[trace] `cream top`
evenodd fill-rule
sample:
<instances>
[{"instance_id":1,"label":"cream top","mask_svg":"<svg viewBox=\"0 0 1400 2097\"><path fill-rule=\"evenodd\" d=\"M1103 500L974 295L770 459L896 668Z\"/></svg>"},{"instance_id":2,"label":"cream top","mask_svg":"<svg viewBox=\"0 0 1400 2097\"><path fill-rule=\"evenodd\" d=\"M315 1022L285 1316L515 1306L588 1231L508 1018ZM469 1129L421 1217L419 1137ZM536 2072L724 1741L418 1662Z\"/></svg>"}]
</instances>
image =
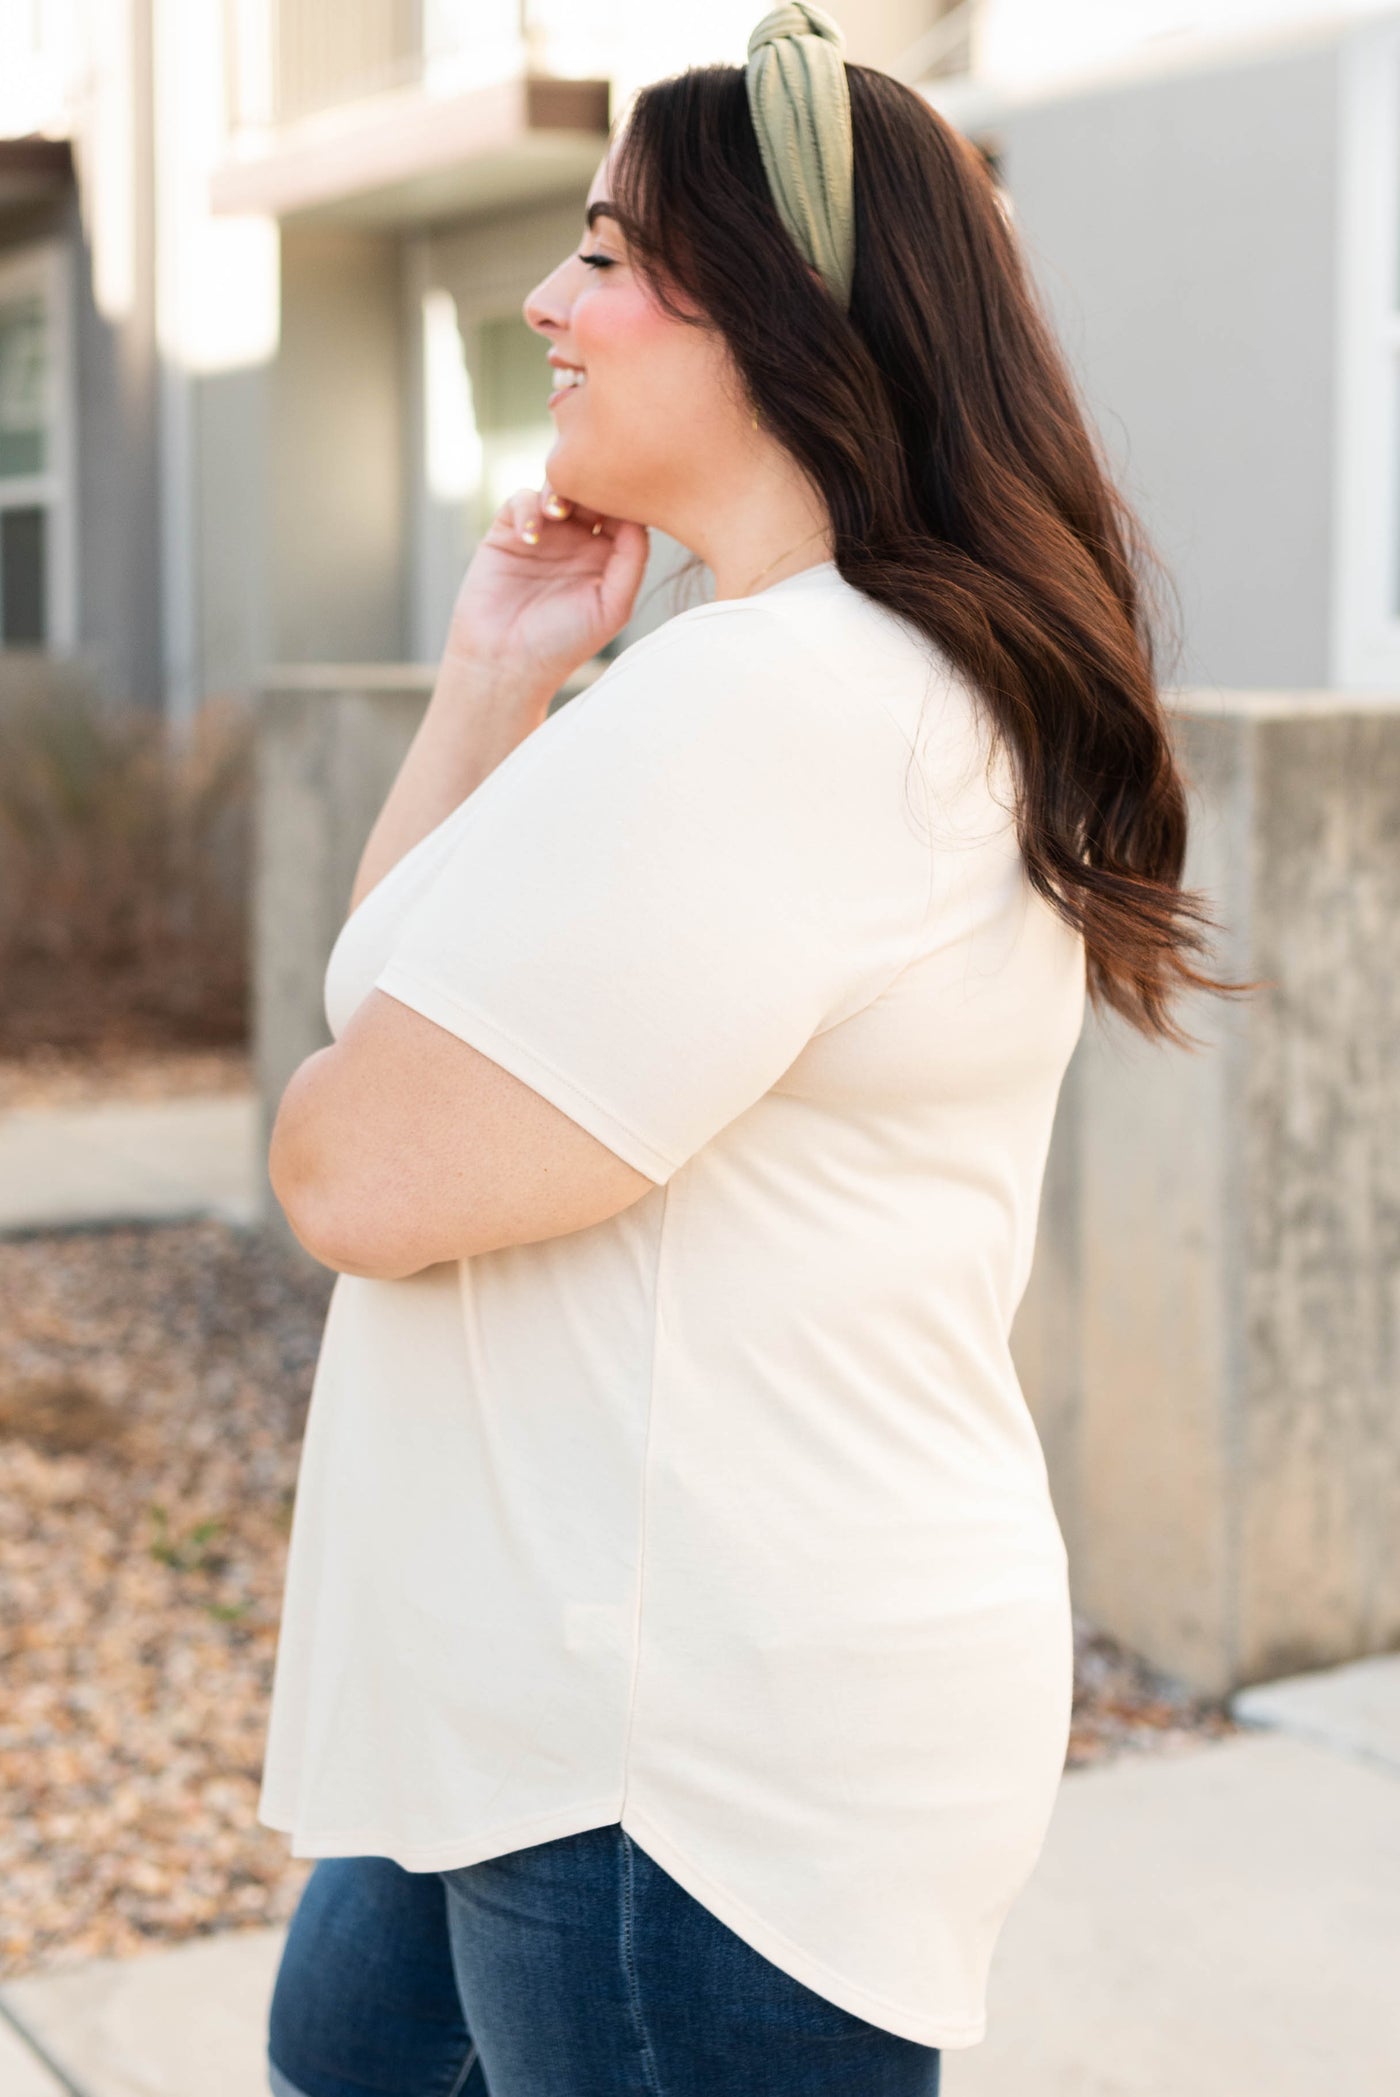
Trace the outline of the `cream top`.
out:
<instances>
[{"instance_id":1,"label":"cream top","mask_svg":"<svg viewBox=\"0 0 1400 2097\"><path fill-rule=\"evenodd\" d=\"M967 685L913 627L853 589L828 560L747 598L697 605L628 647L591 687L552 714L360 902L334 943L324 990L333 1035L374 985L505 1066L657 1184L599 1225L388 1280L336 1277L316 1370L293 1531L261 1811L302 1856L380 1853L416 1870L456 1866L612 1821L762 1955L842 2007L918 2042L952 2048L977 2043L994 1940L1041 1849L1068 1745L1073 1638L1065 1550L1007 1336L1029 1269L1053 1106L1084 1010L1083 944L1029 887L1013 830L1009 778Z\"/></svg>"}]
</instances>

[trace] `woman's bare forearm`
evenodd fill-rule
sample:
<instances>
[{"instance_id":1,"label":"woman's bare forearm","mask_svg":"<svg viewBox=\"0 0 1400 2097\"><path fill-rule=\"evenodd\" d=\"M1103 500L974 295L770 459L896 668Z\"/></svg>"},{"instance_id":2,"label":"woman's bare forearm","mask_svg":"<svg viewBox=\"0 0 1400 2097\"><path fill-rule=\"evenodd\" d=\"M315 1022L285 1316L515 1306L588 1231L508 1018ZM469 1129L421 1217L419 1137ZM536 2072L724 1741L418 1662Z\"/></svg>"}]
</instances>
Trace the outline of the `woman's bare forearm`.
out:
<instances>
[{"instance_id":1,"label":"woman's bare forearm","mask_svg":"<svg viewBox=\"0 0 1400 2097\"><path fill-rule=\"evenodd\" d=\"M543 689L505 668L449 653L444 658L427 708L367 840L347 905L351 912L405 854L450 814L545 717L555 688Z\"/></svg>"}]
</instances>

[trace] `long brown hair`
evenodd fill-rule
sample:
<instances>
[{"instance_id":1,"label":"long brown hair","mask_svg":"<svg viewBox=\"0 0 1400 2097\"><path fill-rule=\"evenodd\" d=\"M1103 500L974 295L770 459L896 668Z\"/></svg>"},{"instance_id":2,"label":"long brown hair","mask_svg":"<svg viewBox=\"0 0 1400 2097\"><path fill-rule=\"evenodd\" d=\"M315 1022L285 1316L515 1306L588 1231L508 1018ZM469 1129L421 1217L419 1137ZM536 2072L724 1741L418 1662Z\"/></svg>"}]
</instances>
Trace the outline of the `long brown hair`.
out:
<instances>
[{"instance_id":1,"label":"long brown hair","mask_svg":"<svg viewBox=\"0 0 1400 2097\"><path fill-rule=\"evenodd\" d=\"M1168 1007L1181 988L1235 989L1199 968L1211 920L1199 896L1182 889L1187 804L1159 694L1149 579L1160 572L1139 524L1112 483L1050 325L1039 307L993 177L980 153L910 89L879 70L848 64L854 150L855 270L850 313L843 313L793 247L772 202L738 66L698 66L639 90L621 122L610 162L612 200L634 264L665 311L720 330L757 412L825 498L837 569L851 585L915 623L979 692L1015 761L1018 833L1030 881L1084 937L1090 994L1150 1035L1185 1040Z\"/></svg>"}]
</instances>

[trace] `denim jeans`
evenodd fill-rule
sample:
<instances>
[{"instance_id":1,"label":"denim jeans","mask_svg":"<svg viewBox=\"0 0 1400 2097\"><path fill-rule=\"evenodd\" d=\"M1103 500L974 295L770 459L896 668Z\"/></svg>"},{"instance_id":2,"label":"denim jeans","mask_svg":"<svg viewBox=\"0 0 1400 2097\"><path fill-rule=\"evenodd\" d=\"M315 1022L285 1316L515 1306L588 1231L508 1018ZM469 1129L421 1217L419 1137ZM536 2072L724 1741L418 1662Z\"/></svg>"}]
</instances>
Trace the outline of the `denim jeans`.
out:
<instances>
[{"instance_id":1,"label":"denim jeans","mask_svg":"<svg viewBox=\"0 0 1400 2097\"><path fill-rule=\"evenodd\" d=\"M680 1887L616 1823L441 1873L409 1873L385 1859L323 1860L312 1873L291 1926L270 2010L269 2075L274 2097L938 2097L941 2051L900 2037L831 2003L766 1960Z\"/></svg>"}]
</instances>

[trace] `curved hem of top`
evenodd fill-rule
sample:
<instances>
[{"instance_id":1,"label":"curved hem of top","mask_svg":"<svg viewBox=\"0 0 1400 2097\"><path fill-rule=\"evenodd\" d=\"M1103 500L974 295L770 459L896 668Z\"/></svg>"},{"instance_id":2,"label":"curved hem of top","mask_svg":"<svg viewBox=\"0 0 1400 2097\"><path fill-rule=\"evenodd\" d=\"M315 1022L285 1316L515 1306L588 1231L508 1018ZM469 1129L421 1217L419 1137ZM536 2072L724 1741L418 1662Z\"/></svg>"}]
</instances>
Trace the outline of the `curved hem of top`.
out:
<instances>
[{"instance_id":1,"label":"curved hem of top","mask_svg":"<svg viewBox=\"0 0 1400 2097\"><path fill-rule=\"evenodd\" d=\"M617 1797L513 1824L470 1840L407 1847L389 1842L376 1830L329 1831L299 1839L293 1817L271 1805L258 1809L259 1823L291 1837L291 1855L305 1859L346 1856L386 1856L406 1870L428 1872L460 1868L554 1839L618 1824L687 1892L771 1963L841 2008L914 2043L949 2050L967 2049L986 2038L986 2016L973 2022L932 2020L854 1986L758 1917L691 1862L645 1812Z\"/></svg>"},{"instance_id":2,"label":"curved hem of top","mask_svg":"<svg viewBox=\"0 0 1400 2097\"><path fill-rule=\"evenodd\" d=\"M759 1917L692 1862L644 1812L627 1803L619 1822L664 1871L722 1922L770 1962L839 2007L915 2043L949 2051L970 2048L986 2038L986 2015L973 2021L932 2019L854 1986Z\"/></svg>"},{"instance_id":3,"label":"curved hem of top","mask_svg":"<svg viewBox=\"0 0 1400 2097\"><path fill-rule=\"evenodd\" d=\"M293 1817L273 1806L260 1807L257 1817L261 1824L291 1837L291 1855L303 1859L361 1856L385 1857L411 1872L441 1871L459 1868L553 1840L620 1822L622 1799L615 1797L519 1822L475 1838L425 1845L404 1846L387 1840L377 1829L326 1830L313 1835L299 1836Z\"/></svg>"}]
</instances>

